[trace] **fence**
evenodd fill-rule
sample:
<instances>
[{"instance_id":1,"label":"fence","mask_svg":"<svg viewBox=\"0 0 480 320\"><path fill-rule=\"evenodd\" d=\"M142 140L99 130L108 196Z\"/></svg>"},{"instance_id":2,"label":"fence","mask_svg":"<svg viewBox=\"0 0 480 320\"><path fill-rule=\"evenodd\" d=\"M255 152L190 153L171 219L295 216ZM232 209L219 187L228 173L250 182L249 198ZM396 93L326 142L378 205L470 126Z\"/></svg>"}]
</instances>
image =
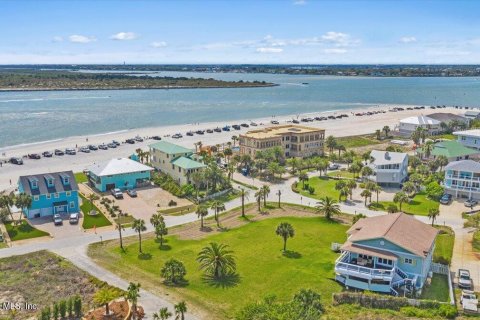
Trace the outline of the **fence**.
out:
<instances>
[{"instance_id":1,"label":"fence","mask_svg":"<svg viewBox=\"0 0 480 320\"><path fill-rule=\"evenodd\" d=\"M230 188L229 188L210 195L204 197L198 200L200 201L198 202L202 202L207 201L214 198L221 196L228 193L234 189Z\"/></svg>"},{"instance_id":2,"label":"fence","mask_svg":"<svg viewBox=\"0 0 480 320\"><path fill-rule=\"evenodd\" d=\"M452 283L453 283L453 279L452 279L450 270L448 265L437 263L432 262L430 270L434 273L445 275L447 275L448 279L449 292L449 296L450 304L454 305L455 303L455 296Z\"/></svg>"},{"instance_id":3,"label":"fence","mask_svg":"<svg viewBox=\"0 0 480 320\"><path fill-rule=\"evenodd\" d=\"M370 294L347 292L333 293L333 305L348 304L357 304L366 308L384 309L399 310L403 307L412 306L420 308L438 308L443 303L435 301L411 299L386 295Z\"/></svg>"}]
</instances>

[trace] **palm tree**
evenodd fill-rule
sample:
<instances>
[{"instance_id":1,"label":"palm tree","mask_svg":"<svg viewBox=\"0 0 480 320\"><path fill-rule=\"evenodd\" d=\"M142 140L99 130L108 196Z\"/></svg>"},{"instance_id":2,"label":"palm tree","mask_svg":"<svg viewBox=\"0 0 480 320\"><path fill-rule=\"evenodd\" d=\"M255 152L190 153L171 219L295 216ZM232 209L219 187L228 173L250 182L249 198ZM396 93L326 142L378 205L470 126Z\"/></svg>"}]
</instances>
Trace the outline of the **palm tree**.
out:
<instances>
[{"instance_id":1,"label":"palm tree","mask_svg":"<svg viewBox=\"0 0 480 320\"><path fill-rule=\"evenodd\" d=\"M332 216L341 213L340 207L337 202L337 201L327 196L328 197L326 197L322 199L317 203L316 210L321 213L329 220L331 220Z\"/></svg>"},{"instance_id":2,"label":"palm tree","mask_svg":"<svg viewBox=\"0 0 480 320\"><path fill-rule=\"evenodd\" d=\"M299 174L299 181L303 182L302 183L302 188L306 187L305 186L305 182L308 181L309 178L307 173L303 171Z\"/></svg>"},{"instance_id":3,"label":"palm tree","mask_svg":"<svg viewBox=\"0 0 480 320\"><path fill-rule=\"evenodd\" d=\"M271 191L268 185L263 185L261 188L261 190L263 194L264 207L266 207L266 200Z\"/></svg>"},{"instance_id":4,"label":"palm tree","mask_svg":"<svg viewBox=\"0 0 480 320\"><path fill-rule=\"evenodd\" d=\"M376 183L372 189L372 192L373 190L376 194L377 201L376 201L378 204L379 200L379 194L381 193L382 189L380 185L377 184Z\"/></svg>"},{"instance_id":5,"label":"palm tree","mask_svg":"<svg viewBox=\"0 0 480 320\"><path fill-rule=\"evenodd\" d=\"M167 309L169 308L164 307L160 309L158 313L154 313L153 315L153 319L156 320L166 320L172 316L173 314Z\"/></svg>"},{"instance_id":6,"label":"palm tree","mask_svg":"<svg viewBox=\"0 0 480 320\"><path fill-rule=\"evenodd\" d=\"M202 183L204 179L204 176L202 172L200 171L195 171L197 172L193 172L190 176L191 180L193 183L195 187L196 193L196 198L198 201L198 194Z\"/></svg>"},{"instance_id":7,"label":"palm tree","mask_svg":"<svg viewBox=\"0 0 480 320\"><path fill-rule=\"evenodd\" d=\"M365 165L367 165L369 160L371 159L371 153L368 151L362 154L362 159L365 161Z\"/></svg>"},{"instance_id":8,"label":"palm tree","mask_svg":"<svg viewBox=\"0 0 480 320\"><path fill-rule=\"evenodd\" d=\"M284 244L283 247L283 252L286 252L286 247L287 239L295 236L293 235L295 234L293 226L289 223L285 222L281 222L277 227L276 232L277 235L282 237L283 239Z\"/></svg>"},{"instance_id":9,"label":"palm tree","mask_svg":"<svg viewBox=\"0 0 480 320\"><path fill-rule=\"evenodd\" d=\"M337 144L335 147L338 151L338 157L340 160L341 156L341 151L346 151L346 149L344 145Z\"/></svg>"},{"instance_id":10,"label":"palm tree","mask_svg":"<svg viewBox=\"0 0 480 320\"><path fill-rule=\"evenodd\" d=\"M360 162L356 161L357 162L353 162L351 166L349 167L348 171L353 173L353 177L356 178L358 173L360 172L362 168L362 164Z\"/></svg>"},{"instance_id":11,"label":"palm tree","mask_svg":"<svg viewBox=\"0 0 480 320\"><path fill-rule=\"evenodd\" d=\"M30 208L32 204L32 197L29 195L25 193L21 193L15 197L15 206L16 206L21 209L20 212L19 216L18 223L20 223L23 215L25 211L25 209Z\"/></svg>"},{"instance_id":12,"label":"palm tree","mask_svg":"<svg viewBox=\"0 0 480 320\"><path fill-rule=\"evenodd\" d=\"M329 148L330 153L332 153L337 144L337 142L335 138L331 135L327 137L325 141L325 145Z\"/></svg>"},{"instance_id":13,"label":"palm tree","mask_svg":"<svg viewBox=\"0 0 480 320\"><path fill-rule=\"evenodd\" d=\"M371 197L372 194L370 190L365 189L365 190L362 191L361 196L365 198L365 202L364 205L367 206L367 200L370 196Z\"/></svg>"},{"instance_id":14,"label":"palm tree","mask_svg":"<svg viewBox=\"0 0 480 320\"><path fill-rule=\"evenodd\" d=\"M224 203L218 200L214 200L211 205L210 209L214 210L214 216L217 223L217 227L220 227L219 220L219 212L224 211L226 210L225 205Z\"/></svg>"},{"instance_id":15,"label":"palm tree","mask_svg":"<svg viewBox=\"0 0 480 320\"><path fill-rule=\"evenodd\" d=\"M184 315L187 311L187 306L185 301L181 301L183 302L180 302L174 306L175 312L175 320L183 320L185 319L185 315Z\"/></svg>"},{"instance_id":16,"label":"palm tree","mask_svg":"<svg viewBox=\"0 0 480 320\"><path fill-rule=\"evenodd\" d=\"M361 170L361 174L364 181L370 176L374 173L372 168L368 166L364 166Z\"/></svg>"},{"instance_id":17,"label":"palm tree","mask_svg":"<svg viewBox=\"0 0 480 320\"><path fill-rule=\"evenodd\" d=\"M240 188L241 205L242 209L242 217L245 217L245 198L249 199L248 198L248 193L244 188Z\"/></svg>"},{"instance_id":18,"label":"palm tree","mask_svg":"<svg viewBox=\"0 0 480 320\"><path fill-rule=\"evenodd\" d=\"M91 210L93 210L94 206L94 203L92 203L100 198L93 192L91 193L87 196L88 201L89 199L90 205Z\"/></svg>"},{"instance_id":19,"label":"palm tree","mask_svg":"<svg viewBox=\"0 0 480 320\"><path fill-rule=\"evenodd\" d=\"M295 174L298 168L299 163L299 159L295 157L293 157L287 160L287 165L290 166L291 170L291 174Z\"/></svg>"},{"instance_id":20,"label":"palm tree","mask_svg":"<svg viewBox=\"0 0 480 320\"><path fill-rule=\"evenodd\" d=\"M115 229L119 231L120 248L124 251L123 244L122 231L124 231L125 230L121 222L120 221L120 217L116 220L115 225Z\"/></svg>"},{"instance_id":21,"label":"palm tree","mask_svg":"<svg viewBox=\"0 0 480 320\"><path fill-rule=\"evenodd\" d=\"M439 215L440 213L438 208L430 208L429 211L428 216L430 220L431 218L432 222L432 226L434 225L435 221Z\"/></svg>"},{"instance_id":22,"label":"palm tree","mask_svg":"<svg viewBox=\"0 0 480 320\"><path fill-rule=\"evenodd\" d=\"M163 237L167 235L168 233L168 229L164 221L161 221L160 223L155 226L155 234L158 240L159 237L160 239L160 248L164 247L163 246Z\"/></svg>"},{"instance_id":23,"label":"palm tree","mask_svg":"<svg viewBox=\"0 0 480 320\"><path fill-rule=\"evenodd\" d=\"M425 143L423 147L423 151L427 159L428 158L429 158L434 147L434 145L433 141L429 141Z\"/></svg>"},{"instance_id":24,"label":"palm tree","mask_svg":"<svg viewBox=\"0 0 480 320\"><path fill-rule=\"evenodd\" d=\"M410 181L408 181L403 184L402 191L406 193L407 195L411 195L416 191L416 187L414 183Z\"/></svg>"},{"instance_id":25,"label":"palm tree","mask_svg":"<svg viewBox=\"0 0 480 320\"><path fill-rule=\"evenodd\" d=\"M409 201L409 198L405 192L401 191L399 192L397 192L394 196L393 202L394 200L394 202L399 204L399 210L402 211L402 204Z\"/></svg>"},{"instance_id":26,"label":"palm tree","mask_svg":"<svg viewBox=\"0 0 480 320\"><path fill-rule=\"evenodd\" d=\"M135 319L137 315L137 305L138 299L140 296L140 287L141 287L140 283L136 283L130 282L128 287L127 290L126 297L125 297L132 305L133 312L133 316L132 319Z\"/></svg>"},{"instance_id":27,"label":"palm tree","mask_svg":"<svg viewBox=\"0 0 480 320\"><path fill-rule=\"evenodd\" d=\"M384 126L382 130L385 134L385 137L388 138L388 134L391 130L389 126Z\"/></svg>"},{"instance_id":28,"label":"palm tree","mask_svg":"<svg viewBox=\"0 0 480 320\"><path fill-rule=\"evenodd\" d=\"M379 140L381 139L381 130L378 129L375 131L376 139Z\"/></svg>"},{"instance_id":29,"label":"palm tree","mask_svg":"<svg viewBox=\"0 0 480 320\"><path fill-rule=\"evenodd\" d=\"M112 289L108 288L103 288L99 290L94 294L94 302L99 305L104 305L105 307L105 315L108 316L110 315L109 304L110 302L116 298L116 294L115 293Z\"/></svg>"},{"instance_id":30,"label":"palm tree","mask_svg":"<svg viewBox=\"0 0 480 320\"><path fill-rule=\"evenodd\" d=\"M150 223L155 227L156 227L162 222L164 222L164 217L159 212L157 213L152 215L150 219Z\"/></svg>"},{"instance_id":31,"label":"palm tree","mask_svg":"<svg viewBox=\"0 0 480 320\"><path fill-rule=\"evenodd\" d=\"M145 225L145 221L142 219L134 219L132 226L132 230L133 229L138 233L139 241L139 252L142 253L142 243L141 232L146 231L147 229Z\"/></svg>"},{"instance_id":32,"label":"palm tree","mask_svg":"<svg viewBox=\"0 0 480 320\"><path fill-rule=\"evenodd\" d=\"M201 204L202 205L198 205L196 209L196 213L199 219L200 218L201 220L201 231L204 227L204 216L205 218L208 214L208 209L205 205Z\"/></svg>"},{"instance_id":33,"label":"palm tree","mask_svg":"<svg viewBox=\"0 0 480 320\"><path fill-rule=\"evenodd\" d=\"M437 162L440 168L440 172L443 168L443 167L447 165L448 163L448 159L447 157L443 155L439 155L436 159Z\"/></svg>"},{"instance_id":34,"label":"palm tree","mask_svg":"<svg viewBox=\"0 0 480 320\"><path fill-rule=\"evenodd\" d=\"M15 203L15 194L12 192L8 194L4 191L3 190L0 194L0 208L2 208L6 209L11 218L12 223L14 220L13 214L11 210L11 208Z\"/></svg>"},{"instance_id":35,"label":"palm tree","mask_svg":"<svg viewBox=\"0 0 480 320\"><path fill-rule=\"evenodd\" d=\"M232 142L233 140L233 145L235 148L236 142L237 141L239 140L237 136L235 135L234 134L231 138Z\"/></svg>"},{"instance_id":36,"label":"palm tree","mask_svg":"<svg viewBox=\"0 0 480 320\"><path fill-rule=\"evenodd\" d=\"M350 179L346 181L346 187L348 188L351 201L353 198L353 191L357 186L356 180Z\"/></svg>"},{"instance_id":37,"label":"palm tree","mask_svg":"<svg viewBox=\"0 0 480 320\"><path fill-rule=\"evenodd\" d=\"M256 195L254 195L258 205L258 210L260 213L261 209L261 201L263 197L263 192L261 189L259 190L254 194Z\"/></svg>"},{"instance_id":38,"label":"palm tree","mask_svg":"<svg viewBox=\"0 0 480 320\"><path fill-rule=\"evenodd\" d=\"M218 279L228 274L235 272L236 268L236 265L233 253L234 252L228 249L228 245L220 244L212 242L208 246L203 248L199 253L196 260L200 263L200 269L204 271L207 275L212 277Z\"/></svg>"}]
</instances>

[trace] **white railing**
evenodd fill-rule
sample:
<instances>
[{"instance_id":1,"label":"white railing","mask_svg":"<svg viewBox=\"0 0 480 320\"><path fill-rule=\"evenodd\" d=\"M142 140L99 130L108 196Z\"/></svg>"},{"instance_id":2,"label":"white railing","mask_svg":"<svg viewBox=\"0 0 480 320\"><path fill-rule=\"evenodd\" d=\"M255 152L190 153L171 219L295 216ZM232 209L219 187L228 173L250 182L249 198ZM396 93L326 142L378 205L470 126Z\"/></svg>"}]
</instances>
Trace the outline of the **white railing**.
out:
<instances>
[{"instance_id":1,"label":"white railing","mask_svg":"<svg viewBox=\"0 0 480 320\"><path fill-rule=\"evenodd\" d=\"M480 181L480 177L474 177L468 176L452 175L448 175L448 174L444 177L452 179L459 179L473 181Z\"/></svg>"},{"instance_id":2,"label":"white railing","mask_svg":"<svg viewBox=\"0 0 480 320\"><path fill-rule=\"evenodd\" d=\"M337 262L335 266L335 269L342 270L344 270L348 272L352 272L364 275L368 275L374 277L393 277L394 271L394 269L389 270L385 269L377 269L360 266L343 262Z\"/></svg>"}]
</instances>

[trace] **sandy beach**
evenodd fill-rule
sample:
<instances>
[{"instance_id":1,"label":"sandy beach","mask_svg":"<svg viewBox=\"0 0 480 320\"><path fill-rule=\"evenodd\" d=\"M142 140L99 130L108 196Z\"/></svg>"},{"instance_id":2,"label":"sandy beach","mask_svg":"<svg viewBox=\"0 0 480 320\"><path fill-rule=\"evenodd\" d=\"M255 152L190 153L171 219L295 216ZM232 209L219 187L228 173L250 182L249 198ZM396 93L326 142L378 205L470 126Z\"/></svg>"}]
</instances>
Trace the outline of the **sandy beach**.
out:
<instances>
[{"instance_id":1,"label":"sandy beach","mask_svg":"<svg viewBox=\"0 0 480 320\"><path fill-rule=\"evenodd\" d=\"M190 124L136 129L97 135L71 137L48 142L19 145L0 149L0 159L5 160L13 156L21 157L31 153L39 153L60 149L80 147L85 145L106 143L116 140L121 142L138 135L144 138L157 135L168 141L190 148L194 149L194 143L200 141L205 145L212 145L225 143L231 141L231 137L250 130L271 126L270 120L277 120L280 124L284 124L293 119L305 117L324 116L335 114L349 114L348 118L324 121L317 121L305 123L304 125L326 129L326 135L332 135L338 137L371 133L388 125L393 129L397 124L399 120L410 116L440 112L450 112L456 114L464 113L464 110L451 108L414 110L381 113L368 116L353 116L352 112L365 112L379 110L388 110L394 107L408 107L404 105L380 105L370 108L334 111L259 118L255 119L240 119L236 121ZM76 172L81 171L90 165L116 157L127 157L140 148L147 150L149 145L155 141L146 138L144 142L132 144L123 143L115 149L93 151L89 153L79 152L75 155L54 156L50 158L43 158L39 160L24 159L24 165L3 164L0 168L0 190L15 188L18 177L22 175L69 170ZM215 132L210 134L186 136L185 132L219 127L246 122L250 124L250 120L256 122L259 126L219 133ZM184 138L176 139L165 136L174 134L181 133Z\"/></svg>"}]
</instances>

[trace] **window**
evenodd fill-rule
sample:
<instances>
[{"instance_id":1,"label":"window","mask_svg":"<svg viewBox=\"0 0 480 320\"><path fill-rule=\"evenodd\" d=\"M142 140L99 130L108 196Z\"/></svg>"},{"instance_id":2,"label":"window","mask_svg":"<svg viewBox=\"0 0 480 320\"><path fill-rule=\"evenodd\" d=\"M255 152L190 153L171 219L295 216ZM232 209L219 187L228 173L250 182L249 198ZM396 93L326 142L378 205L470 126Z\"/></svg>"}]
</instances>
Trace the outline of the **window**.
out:
<instances>
[{"instance_id":1,"label":"window","mask_svg":"<svg viewBox=\"0 0 480 320\"><path fill-rule=\"evenodd\" d=\"M39 201L39 196L37 195L35 196L34 197L34 201Z\"/></svg>"},{"instance_id":2,"label":"window","mask_svg":"<svg viewBox=\"0 0 480 320\"><path fill-rule=\"evenodd\" d=\"M70 207L71 208L75 208L75 202L73 201L71 201L69 205Z\"/></svg>"},{"instance_id":3,"label":"window","mask_svg":"<svg viewBox=\"0 0 480 320\"><path fill-rule=\"evenodd\" d=\"M51 199L51 194L46 194L46 199Z\"/></svg>"},{"instance_id":4,"label":"window","mask_svg":"<svg viewBox=\"0 0 480 320\"><path fill-rule=\"evenodd\" d=\"M37 188L38 186L37 181L33 181L31 182L32 188Z\"/></svg>"},{"instance_id":5,"label":"window","mask_svg":"<svg viewBox=\"0 0 480 320\"><path fill-rule=\"evenodd\" d=\"M404 263L407 264L413 264L413 259L409 258L404 258Z\"/></svg>"},{"instance_id":6,"label":"window","mask_svg":"<svg viewBox=\"0 0 480 320\"><path fill-rule=\"evenodd\" d=\"M55 198L59 198L59 193L55 193L54 196Z\"/></svg>"},{"instance_id":7,"label":"window","mask_svg":"<svg viewBox=\"0 0 480 320\"><path fill-rule=\"evenodd\" d=\"M69 191L67 191L66 194L67 197L70 197L71 196L71 192Z\"/></svg>"}]
</instances>

